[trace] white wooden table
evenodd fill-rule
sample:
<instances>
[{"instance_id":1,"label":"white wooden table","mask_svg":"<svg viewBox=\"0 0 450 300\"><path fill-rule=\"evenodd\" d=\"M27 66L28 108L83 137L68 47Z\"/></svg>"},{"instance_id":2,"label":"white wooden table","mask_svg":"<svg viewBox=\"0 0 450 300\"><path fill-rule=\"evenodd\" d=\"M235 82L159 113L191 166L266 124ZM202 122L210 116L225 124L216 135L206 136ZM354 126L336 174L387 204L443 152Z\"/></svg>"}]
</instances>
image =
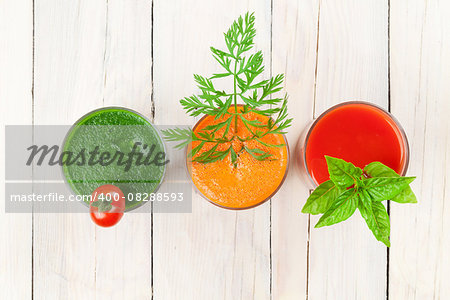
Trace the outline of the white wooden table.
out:
<instances>
[{"instance_id":1,"label":"white wooden table","mask_svg":"<svg viewBox=\"0 0 450 300\"><path fill-rule=\"evenodd\" d=\"M159 124L194 124L178 103L179 98L196 92L192 73L208 75L218 69L209 52L209 45L223 46L222 34L237 16L249 10L255 12L257 20L257 47L265 52L266 74L286 73L285 87L290 97L289 112L295 119L287 137L292 147L305 126L328 107L339 102L351 100L371 101L391 111L400 121L407 133L412 151L408 174L418 176L412 187L420 202L416 205L390 204L392 248L388 249L374 239L358 213L348 221L332 228L314 229L316 218L299 213L308 195L308 187L292 170L281 190L270 202L249 211L235 212L219 209L195 195L192 214L135 214L125 217L118 226L108 230L97 227L83 214L5 214L2 207L0 218L0 299L355 299L450 299L450 60L450 1L443 0L144 0L0 0L0 92L2 124L70 124L88 111L102 106L121 105L140 111ZM4 162L2 154L0 198L4 199Z\"/></svg>"}]
</instances>

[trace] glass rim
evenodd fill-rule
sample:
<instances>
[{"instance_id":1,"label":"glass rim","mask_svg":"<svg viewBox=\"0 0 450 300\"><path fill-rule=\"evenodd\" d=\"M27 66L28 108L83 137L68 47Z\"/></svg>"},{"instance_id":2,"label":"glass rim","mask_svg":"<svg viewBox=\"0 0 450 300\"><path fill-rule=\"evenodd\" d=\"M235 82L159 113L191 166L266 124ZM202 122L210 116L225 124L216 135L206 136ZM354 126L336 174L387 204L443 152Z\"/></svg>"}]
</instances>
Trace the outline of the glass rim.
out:
<instances>
[{"instance_id":1,"label":"glass rim","mask_svg":"<svg viewBox=\"0 0 450 300\"><path fill-rule=\"evenodd\" d=\"M343 106L355 104L364 105L372 107L380 111L390 118L390 119L398 130L400 134L403 144L403 148L405 157L404 162L400 176L404 176L408 170L410 154L410 149L408 140L405 132L399 121L388 111L380 106L376 104L370 102L362 101L345 101L332 106L319 115L319 117L315 118L309 127L303 142L301 155L303 167L309 179L312 183L314 187L317 187L318 185L311 174L306 161L306 151L310 135L312 131L320 120L332 111Z\"/></svg>"},{"instance_id":2,"label":"glass rim","mask_svg":"<svg viewBox=\"0 0 450 300\"><path fill-rule=\"evenodd\" d=\"M87 117L92 114L100 111L105 110L115 109L127 111L135 114L144 119L155 131L159 137L162 143L164 152L167 154L166 146L163 138L160 132L148 118L142 114L132 109L124 107L118 106L107 106L105 107L101 107L88 112L79 118L72 124L70 128L67 132L62 143L63 149L70 134L79 124L82 121ZM69 183L64 172L64 164L60 169L65 183L69 188L72 193L77 194L76 192ZM160 188L164 180L167 168L165 164L163 172L161 179L155 189L152 193L156 193ZM140 201L139 203L132 207L124 210L124 212L129 212L138 208L150 201ZM89 203L88 205L85 201L81 201L85 206L89 208Z\"/></svg>"},{"instance_id":3,"label":"glass rim","mask_svg":"<svg viewBox=\"0 0 450 300\"><path fill-rule=\"evenodd\" d=\"M191 172L189 170L188 156L188 152L189 146L185 146L185 160L186 170L191 181L196 191L206 200L216 206L222 208L229 210L235 211L246 210L259 206L265 203L271 199L280 189L284 182L288 174L290 166L290 150L287 138L283 133L282 135L284 140L287 154L287 159L286 166L283 177L279 184L276 188L268 197L261 201L255 204L249 206L241 207L231 207L222 205L213 201L203 194L195 184L193 180ZM205 115L197 121L192 130L194 131L205 118L209 117L209 115ZM239 104L236 106L243 106L243 104Z\"/></svg>"}]
</instances>

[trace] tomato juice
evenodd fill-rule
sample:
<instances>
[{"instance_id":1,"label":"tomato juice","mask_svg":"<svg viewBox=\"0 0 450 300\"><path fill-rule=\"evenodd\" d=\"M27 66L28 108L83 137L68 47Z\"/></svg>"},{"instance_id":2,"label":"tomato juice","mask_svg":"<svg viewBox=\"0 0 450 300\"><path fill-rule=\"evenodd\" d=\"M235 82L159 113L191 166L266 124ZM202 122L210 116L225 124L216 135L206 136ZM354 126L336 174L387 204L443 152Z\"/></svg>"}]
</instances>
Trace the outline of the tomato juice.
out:
<instances>
[{"instance_id":1,"label":"tomato juice","mask_svg":"<svg viewBox=\"0 0 450 300\"><path fill-rule=\"evenodd\" d=\"M364 102L347 102L335 106L326 111L311 125L303 147L303 161L308 174L317 186L330 178L324 156L326 155L346 160L361 168L374 161L378 161L395 170L398 174L402 175L406 172L409 150L406 136L399 124L389 113L374 105Z\"/></svg>"}]
</instances>

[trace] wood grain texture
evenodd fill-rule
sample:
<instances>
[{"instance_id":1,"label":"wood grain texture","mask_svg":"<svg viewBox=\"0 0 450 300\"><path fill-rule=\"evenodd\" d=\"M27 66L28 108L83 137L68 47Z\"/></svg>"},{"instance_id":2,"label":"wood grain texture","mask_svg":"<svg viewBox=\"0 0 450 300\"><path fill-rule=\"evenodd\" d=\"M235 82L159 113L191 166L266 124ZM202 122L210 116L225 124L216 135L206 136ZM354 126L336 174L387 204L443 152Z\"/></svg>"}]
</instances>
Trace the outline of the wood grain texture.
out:
<instances>
[{"instance_id":1,"label":"wood grain texture","mask_svg":"<svg viewBox=\"0 0 450 300\"><path fill-rule=\"evenodd\" d=\"M178 100L197 91L192 74L210 75L220 69L209 53L209 46L224 47L223 33L235 18L247 11L255 11L257 31L256 46L264 52L267 78L270 74L286 73L285 88L289 95L289 113L295 119L288 135L292 158L290 174L279 193L269 202L252 210L237 212L216 208L194 192L192 214L127 214L114 229L97 228L86 214L6 214L0 211L0 299L9 299L312 299L450 299L449 273L450 267L450 195L450 120L450 3L445 0L346 0L248 0L240 1L198 0L192 1L170 0L44 0L34 1L34 51L33 46L33 1L0 0L0 76L1 124L71 124L88 111L103 106L119 105L137 110L161 125L193 125L196 120L185 115ZM403 126L409 138L411 153L408 175L418 176L412 186L420 203L414 205L391 204L391 243L388 271L386 248L374 239L357 211L350 220L330 228L313 229L318 218L302 214L300 210L307 198L309 186L298 167L296 143L302 130L328 107L350 99L370 101L390 110ZM4 198L4 186L0 186L0 197ZM0 179L5 180L2 162ZM2 143L0 150L2 160L5 147ZM5 140L2 128L0 140Z\"/></svg>"},{"instance_id":2,"label":"wood grain texture","mask_svg":"<svg viewBox=\"0 0 450 300\"><path fill-rule=\"evenodd\" d=\"M291 154L291 163L288 177L282 188L272 199L272 216L271 220L272 248L272 293L273 299L305 299L307 292L308 222L309 216L301 213L301 208L309 195L309 186L307 180L300 171L298 158L299 152L296 146L300 134L312 119L313 112L316 59L318 8L318 1L275 1L273 6L272 53L272 62L273 74L284 73L286 77L285 82L285 88L289 96L289 114L294 118L292 126L288 131L287 137L289 142Z\"/></svg>"},{"instance_id":3,"label":"wood grain texture","mask_svg":"<svg viewBox=\"0 0 450 300\"><path fill-rule=\"evenodd\" d=\"M106 32L103 38L104 46L103 81L103 106L124 106L135 110L152 119L151 84L151 33L152 29L151 16L151 1L144 0L134 1L122 0L118 1L106 1ZM125 215L117 226L105 229L95 226L95 241L96 263L95 271L96 281L96 299L151 299L152 295L151 284L151 213L139 213L139 209L134 212Z\"/></svg>"},{"instance_id":4,"label":"wood grain texture","mask_svg":"<svg viewBox=\"0 0 450 300\"><path fill-rule=\"evenodd\" d=\"M270 299L270 205L267 203L255 209L237 212L225 210L212 205L198 195L194 194L191 214L154 214L154 253L153 257L154 275L154 299ZM193 125L195 121L182 110L178 100L197 91L191 74L196 73L208 76L219 69L210 53L209 46L225 47L222 34L238 16L248 11L255 11L257 32L256 46L263 51L268 69L266 75L270 73L270 22L271 10L270 1L154 1L154 86L155 120L158 124L177 125Z\"/></svg>"},{"instance_id":5,"label":"wood grain texture","mask_svg":"<svg viewBox=\"0 0 450 300\"><path fill-rule=\"evenodd\" d=\"M450 264L449 254L450 250L450 195L450 180L449 176L450 158L450 84L450 3L446 1L392 1L391 6L390 30L391 42L391 103L392 111L402 124L408 136L411 150L410 165L408 174L417 177L412 187L418 199L418 205L401 205L391 202L391 234L392 246L390 250L389 295L391 299L450 299L450 287L448 283Z\"/></svg>"},{"instance_id":6,"label":"wood grain texture","mask_svg":"<svg viewBox=\"0 0 450 300\"><path fill-rule=\"evenodd\" d=\"M52 1L35 1L35 65L34 80L35 84L34 101L34 114L35 124L71 124L90 110L103 106L103 80L106 13L105 3L97 1ZM96 295L96 283L95 226L90 220L88 214L44 214L34 214L34 299L94 299Z\"/></svg>"},{"instance_id":7,"label":"wood grain texture","mask_svg":"<svg viewBox=\"0 0 450 300\"><path fill-rule=\"evenodd\" d=\"M32 289L32 213L5 213L5 173L5 125L32 125L32 68L33 10L31 1L0 1L0 100L2 107L0 114L0 183L0 198L2 202L0 209L0 235L1 239L0 252L0 299L31 299ZM31 143L32 136L30 134L29 138Z\"/></svg>"},{"instance_id":8,"label":"wood grain texture","mask_svg":"<svg viewBox=\"0 0 450 300\"><path fill-rule=\"evenodd\" d=\"M321 1L320 6L319 32L315 108L315 118L331 106L340 102L355 100L369 101L388 108L388 10L387 1L356 0L352 1ZM345 222L328 228L313 229L319 217L311 217L311 238L309 252L310 267L309 294L310 299L382 299L386 297L386 248L375 239L357 211L354 216Z\"/></svg>"},{"instance_id":9,"label":"wood grain texture","mask_svg":"<svg viewBox=\"0 0 450 300\"><path fill-rule=\"evenodd\" d=\"M151 118L151 3L147 1L86 1L70 2L48 1L39 3L36 8L36 70L35 117L36 123L70 124L90 110L103 106L125 106L139 111ZM141 299L151 299L151 214L136 214L126 215L118 226L106 230L93 225L88 214L35 215L35 286L34 295L36 299L122 299L126 297Z\"/></svg>"}]
</instances>

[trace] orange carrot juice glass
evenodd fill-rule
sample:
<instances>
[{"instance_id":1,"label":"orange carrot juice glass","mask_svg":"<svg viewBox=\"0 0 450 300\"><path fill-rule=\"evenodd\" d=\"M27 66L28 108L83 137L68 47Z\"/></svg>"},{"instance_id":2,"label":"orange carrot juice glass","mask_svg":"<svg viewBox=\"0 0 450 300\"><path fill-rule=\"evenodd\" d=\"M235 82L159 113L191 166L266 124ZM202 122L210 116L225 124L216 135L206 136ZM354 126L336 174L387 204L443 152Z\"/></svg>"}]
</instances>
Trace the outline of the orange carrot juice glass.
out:
<instances>
[{"instance_id":1,"label":"orange carrot juice glass","mask_svg":"<svg viewBox=\"0 0 450 300\"><path fill-rule=\"evenodd\" d=\"M321 115L312 123L303 140L300 140L301 148L301 166L306 172L312 183L316 186L329 179L328 169L324 156L327 155L348 161L361 168L374 161L378 161L393 169L400 175L405 175L409 160L409 148L406 135L399 123L392 115L383 109L371 103L353 101L339 104L330 108Z\"/></svg>"},{"instance_id":2,"label":"orange carrot juice glass","mask_svg":"<svg viewBox=\"0 0 450 300\"><path fill-rule=\"evenodd\" d=\"M280 134L268 134L262 138L263 143L281 145L281 147L268 147L254 140L242 141L236 138L231 142L234 150L238 155L237 163L233 164L229 155L224 159L209 163L191 162L192 158L187 155L186 160L188 170L194 185L199 193L210 202L220 207L235 210L241 210L255 207L267 201L279 190L287 175L289 163L289 149L285 136ZM195 134L207 126L221 122L223 118L214 119L214 116L205 115L193 128ZM244 146L252 149L258 148L273 155L269 159L261 161L257 160L246 151L242 151ZM237 128L240 138L244 139L251 134L242 121L238 119ZM267 122L267 117L249 111L245 117L249 120L257 120L261 122ZM207 143L197 155L209 150L212 146ZM218 151L223 151L231 145L226 143L219 146ZM186 149L189 154L191 149L197 146L199 142L194 142ZM233 120L228 134L232 136L235 129ZM224 129L215 132L219 136L224 133ZM229 111L234 111L233 105Z\"/></svg>"}]
</instances>

